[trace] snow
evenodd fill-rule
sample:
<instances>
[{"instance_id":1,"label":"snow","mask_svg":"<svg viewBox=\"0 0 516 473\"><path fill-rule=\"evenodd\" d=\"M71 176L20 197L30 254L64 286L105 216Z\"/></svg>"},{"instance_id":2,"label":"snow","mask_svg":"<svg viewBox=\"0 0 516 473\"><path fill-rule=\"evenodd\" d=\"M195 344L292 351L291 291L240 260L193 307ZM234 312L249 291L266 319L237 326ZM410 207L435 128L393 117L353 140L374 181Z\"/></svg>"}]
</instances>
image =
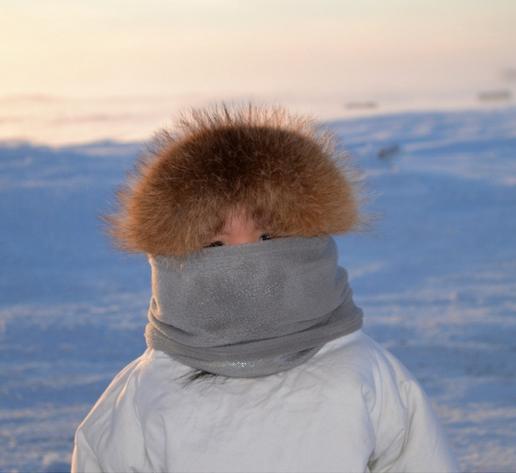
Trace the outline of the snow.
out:
<instances>
[{"instance_id":1,"label":"snow","mask_svg":"<svg viewBox=\"0 0 516 473\"><path fill-rule=\"evenodd\" d=\"M356 303L364 309L364 330L393 352L421 382L443 422L464 471L516 471L516 299L516 106L484 110L426 111L386 114L327 122L323 124L338 133L340 149L348 153L360 171L370 200L363 209L378 216L369 231L338 237L341 264L348 269ZM144 144L107 141L52 147L17 141L0 143L0 259L2 266L0 277L0 471L68 471L74 430L113 377L126 364L145 349L143 334L150 291L148 262L144 256L118 253L105 235L99 216L113 210L115 189L123 182ZM377 157L380 150L392 149L384 158Z\"/></svg>"}]
</instances>

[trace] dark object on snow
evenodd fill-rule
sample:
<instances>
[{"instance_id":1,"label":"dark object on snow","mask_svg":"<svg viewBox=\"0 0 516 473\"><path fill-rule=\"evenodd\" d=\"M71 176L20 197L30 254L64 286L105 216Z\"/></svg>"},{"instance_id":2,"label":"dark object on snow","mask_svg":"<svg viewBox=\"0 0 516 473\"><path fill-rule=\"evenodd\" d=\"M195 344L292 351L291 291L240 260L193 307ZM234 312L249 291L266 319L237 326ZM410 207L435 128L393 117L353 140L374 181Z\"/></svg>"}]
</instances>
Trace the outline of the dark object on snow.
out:
<instances>
[{"instance_id":1,"label":"dark object on snow","mask_svg":"<svg viewBox=\"0 0 516 473\"><path fill-rule=\"evenodd\" d=\"M386 147L380 148L377 155L379 159L391 159L392 157L400 152L400 147L398 144L394 144Z\"/></svg>"},{"instance_id":2,"label":"dark object on snow","mask_svg":"<svg viewBox=\"0 0 516 473\"><path fill-rule=\"evenodd\" d=\"M495 90L480 92L478 94L478 99L481 101L505 101L510 100L512 95L510 90L506 89L501 89L499 90Z\"/></svg>"}]
</instances>

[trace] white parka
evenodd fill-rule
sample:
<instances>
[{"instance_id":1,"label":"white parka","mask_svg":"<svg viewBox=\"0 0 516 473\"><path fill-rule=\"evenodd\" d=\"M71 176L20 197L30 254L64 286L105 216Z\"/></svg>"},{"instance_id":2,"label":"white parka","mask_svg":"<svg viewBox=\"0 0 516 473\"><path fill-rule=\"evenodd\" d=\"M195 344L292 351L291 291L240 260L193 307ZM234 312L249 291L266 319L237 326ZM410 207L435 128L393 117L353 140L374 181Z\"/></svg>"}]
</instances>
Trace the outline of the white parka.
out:
<instances>
[{"instance_id":1,"label":"white parka","mask_svg":"<svg viewBox=\"0 0 516 473\"><path fill-rule=\"evenodd\" d=\"M176 379L192 370L158 350L148 349L118 373L77 429L72 457L72 472L417 472L457 472L459 468L444 431L426 395L419 384L396 357L376 342L361 329L328 343L307 362L290 370L259 378L220 378L200 380L184 386L184 379Z\"/></svg>"}]
</instances>

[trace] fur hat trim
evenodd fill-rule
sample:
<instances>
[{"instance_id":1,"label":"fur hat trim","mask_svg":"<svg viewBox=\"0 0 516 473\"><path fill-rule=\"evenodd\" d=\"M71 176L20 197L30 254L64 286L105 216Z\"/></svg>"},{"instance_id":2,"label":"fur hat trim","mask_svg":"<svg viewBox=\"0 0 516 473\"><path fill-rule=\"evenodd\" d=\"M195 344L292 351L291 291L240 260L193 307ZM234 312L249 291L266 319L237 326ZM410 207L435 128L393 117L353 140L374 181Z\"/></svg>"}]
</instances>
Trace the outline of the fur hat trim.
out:
<instances>
[{"instance_id":1,"label":"fur hat trim","mask_svg":"<svg viewBox=\"0 0 516 473\"><path fill-rule=\"evenodd\" d=\"M335 152L334 134L316 127L313 117L290 114L282 107L259 106L251 104L231 107L224 103L210 107L190 109L180 114L175 127L158 131L146 152L140 156L128 182L117 191L119 208L116 213L102 217L118 247L129 252L142 252L154 255L185 255L206 246L223 227L227 217L233 212L241 211L274 236L315 236L344 233L358 229L362 223L358 209L359 197L358 181L347 154Z\"/></svg>"}]
</instances>

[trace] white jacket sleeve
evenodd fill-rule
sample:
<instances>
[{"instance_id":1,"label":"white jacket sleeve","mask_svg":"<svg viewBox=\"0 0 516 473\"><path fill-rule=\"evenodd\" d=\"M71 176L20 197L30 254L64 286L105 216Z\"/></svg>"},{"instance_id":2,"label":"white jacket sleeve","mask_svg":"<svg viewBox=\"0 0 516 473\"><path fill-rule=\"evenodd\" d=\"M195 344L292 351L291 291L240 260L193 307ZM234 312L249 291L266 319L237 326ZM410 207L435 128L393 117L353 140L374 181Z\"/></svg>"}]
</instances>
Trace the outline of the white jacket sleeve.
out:
<instances>
[{"instance_id":1,"label":"white jacket sleeve","mask_svg":"<svg viewBox=\"0 0 516 473\"><path fill-rule=\"evenodd\" d=\"M370 411L376 437L374 450L368 462L368 467L372 473L451 473L460 472L459 465L443 427L431 404L430 400L417 380L401 362L390 352L374 341L377 365L374 371L374 388L369 390Z\"/></svg>"},{"instance_id":2,"label":"white jacket sleeve","mask_svg":"<svg viewBox=\"0 0 516 473\"><path fill-rule=\"evenodd\" d=\"M441 472L446 473L459 472L459 466L456 458L450 446L449 440L437 416L432 407L429 399L418 382L414 379L401 380L400 393L401 399L406 409L405 428L401 450L398 457L386 471L393 472Z\"/></svg>"},{"instance_id":3,"label":"white jacket sleeve","mask_svg":"<svg viewBox=\"0 0 516 473\"><path fill-rule=\"evenodd\" d=\"M122 472L135 472L152 471L147 462L146 452L137 404L136 394L139 390L139 373L138 369L140 357L129 364L115 376L87 415L76 429L72 456L71 473Z\"/></svg>"},{"instance_id":4,"label":"white jacket sleeve","mask_svg":"<svg viewBox=\"0 0 516 473\"><path fill-rule=\"evenodd\" d=\"M71 473L100 473L102 470L94 453L86 439L82 431L79 428L76 432L74 440L74 444L71 463Z\"/></svg>"}]
</instances>

